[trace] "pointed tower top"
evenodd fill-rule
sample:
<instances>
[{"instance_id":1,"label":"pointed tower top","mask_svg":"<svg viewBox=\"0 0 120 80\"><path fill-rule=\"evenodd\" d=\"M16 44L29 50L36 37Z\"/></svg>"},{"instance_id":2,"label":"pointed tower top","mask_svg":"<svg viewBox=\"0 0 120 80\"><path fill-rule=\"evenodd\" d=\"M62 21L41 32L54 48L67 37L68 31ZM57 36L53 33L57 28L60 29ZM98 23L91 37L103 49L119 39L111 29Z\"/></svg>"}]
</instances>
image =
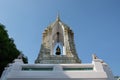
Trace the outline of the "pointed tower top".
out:
<instances>
[{"instance_id":1,"label":"pointed tower top","mask_svg":"<svg viewBox=\"0 0 120 80\"><path fill-rule=\"evenodd\" d=\"M56 21L60 21L60 16L58 12L57 14Z\"/></svg>"}]
</instances>

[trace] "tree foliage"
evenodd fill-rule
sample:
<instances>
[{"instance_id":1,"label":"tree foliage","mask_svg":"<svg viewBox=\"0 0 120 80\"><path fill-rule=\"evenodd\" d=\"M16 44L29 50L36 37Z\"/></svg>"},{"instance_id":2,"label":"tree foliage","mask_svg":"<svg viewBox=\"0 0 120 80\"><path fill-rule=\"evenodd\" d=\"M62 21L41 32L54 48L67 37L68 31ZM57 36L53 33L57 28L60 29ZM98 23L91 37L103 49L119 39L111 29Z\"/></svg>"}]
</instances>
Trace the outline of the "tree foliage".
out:
<instances>
[{"instance_id":1,"label":"tree foliage","mask_svg":"<svg viewBox=\"0 0 120 80\"><path fill-rule=\"evenodd\" d=\"M6 67L8 63L12 63L13 60L18 57L18 55L22 54L21 53L16 47L16 44L15 46L13 38L9 38L9 36L7 32L7 30L5 30L5 26L1 24L0 25L0 77L4 69L4 67ZM28 62L27 58L23 56L23 60L26 64Z\"/></svg>"}]
</instances>

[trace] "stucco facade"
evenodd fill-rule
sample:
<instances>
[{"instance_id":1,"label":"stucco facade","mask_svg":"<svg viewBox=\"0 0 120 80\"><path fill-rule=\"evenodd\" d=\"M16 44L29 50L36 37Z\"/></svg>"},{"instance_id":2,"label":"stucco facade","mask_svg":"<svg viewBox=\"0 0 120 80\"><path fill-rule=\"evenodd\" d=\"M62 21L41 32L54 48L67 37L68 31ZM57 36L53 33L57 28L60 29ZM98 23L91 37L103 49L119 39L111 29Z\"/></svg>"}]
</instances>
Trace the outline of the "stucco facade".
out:
<instances>
[{"instance_id":1,"label":"stucco facade","mask_svg":"<svg viewBox=\"0 0 120 80\"><path fill-rule=\"evenodd\" d=\"M2 80L114 80L114 77L111 70L107 64L100 59L93 59L92 63L82 64L23 64L22 60L20 59L16 59L14 63L10 64L9 63L9 67L6 67L5 71L4 71L2 76L1 79Z\"/></svg>"},{"instance_id":2,"label":"stucco facade","mask_svg":"<svg viewBox=\"0 0 120 80\"><path fill-rule=\"evenodd\" d=\"M74 42L74 34L72 30L69 28L71 27L69 27L60 20L59 16L58 16L55 21L44 30L43 35L41 47L40 51L36 60L35 63L46 64L63 64L70 63L68 64L73 63L81 63L81 60L78 58ZM56 46L60 46L61 48L61 53L60 55L56 55L55 52L55 50Z\"/></svg>"}]
</instances>

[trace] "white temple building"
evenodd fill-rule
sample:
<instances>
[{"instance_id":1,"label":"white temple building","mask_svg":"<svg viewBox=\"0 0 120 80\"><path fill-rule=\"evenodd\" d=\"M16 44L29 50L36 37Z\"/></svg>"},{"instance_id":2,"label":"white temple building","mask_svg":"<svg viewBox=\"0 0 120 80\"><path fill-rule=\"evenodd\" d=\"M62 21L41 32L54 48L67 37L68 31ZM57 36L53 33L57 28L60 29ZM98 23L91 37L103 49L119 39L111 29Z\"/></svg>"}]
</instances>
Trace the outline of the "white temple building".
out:
<instances>
[{"instance_id":1,"label":"white temple building","mask_svg":"<svg viewBox=\"0 0 120 80\"><path fill-rule=\"evenodd\" d=\"M114 77L110 68L109 69L109 65L103 61L104 60L98 58L95 54L92 55L92 59L91 63L82 63L77 54L74 42L74 34L72 30L65 24L60 20L59 16L57 16L56 20L44 30L43 35L41 47L40 51L36 60L35 59L35 64L24 64L22 60L23 59L16 59L15 58L14 63L9 64L5 69L0 80L114 80Z\"/></svg>"}]
</instances>

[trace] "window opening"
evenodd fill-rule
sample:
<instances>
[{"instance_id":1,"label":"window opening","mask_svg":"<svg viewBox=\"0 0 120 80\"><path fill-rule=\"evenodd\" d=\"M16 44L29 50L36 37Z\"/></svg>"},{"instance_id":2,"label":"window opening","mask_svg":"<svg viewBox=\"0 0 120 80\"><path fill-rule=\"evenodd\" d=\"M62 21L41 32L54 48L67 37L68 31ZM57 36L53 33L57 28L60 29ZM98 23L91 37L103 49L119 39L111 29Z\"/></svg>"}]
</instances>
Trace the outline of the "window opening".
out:
<instances>
[{"instance_id":1,"label":"window opening","mask_svg":"<svg viewBox=\"0 0 120 80\"><path fill-rule=\"evenodd\" d=\"M64 71L71 71L75 70L73 71L82 70L82 71L89 70L93 70L93 68L63 68Z\"/></svg>"},{"instance_id":2,"label":"window opening","mask_svg":"<svg viewBox=\"0 0 120 80\"><path fill-rule=\"evenodd\" d=\"M48 68L35 68L23 67L22 70L25 71L52 71L54 69L52 67Z\"/></svg>"}]
</instances>

